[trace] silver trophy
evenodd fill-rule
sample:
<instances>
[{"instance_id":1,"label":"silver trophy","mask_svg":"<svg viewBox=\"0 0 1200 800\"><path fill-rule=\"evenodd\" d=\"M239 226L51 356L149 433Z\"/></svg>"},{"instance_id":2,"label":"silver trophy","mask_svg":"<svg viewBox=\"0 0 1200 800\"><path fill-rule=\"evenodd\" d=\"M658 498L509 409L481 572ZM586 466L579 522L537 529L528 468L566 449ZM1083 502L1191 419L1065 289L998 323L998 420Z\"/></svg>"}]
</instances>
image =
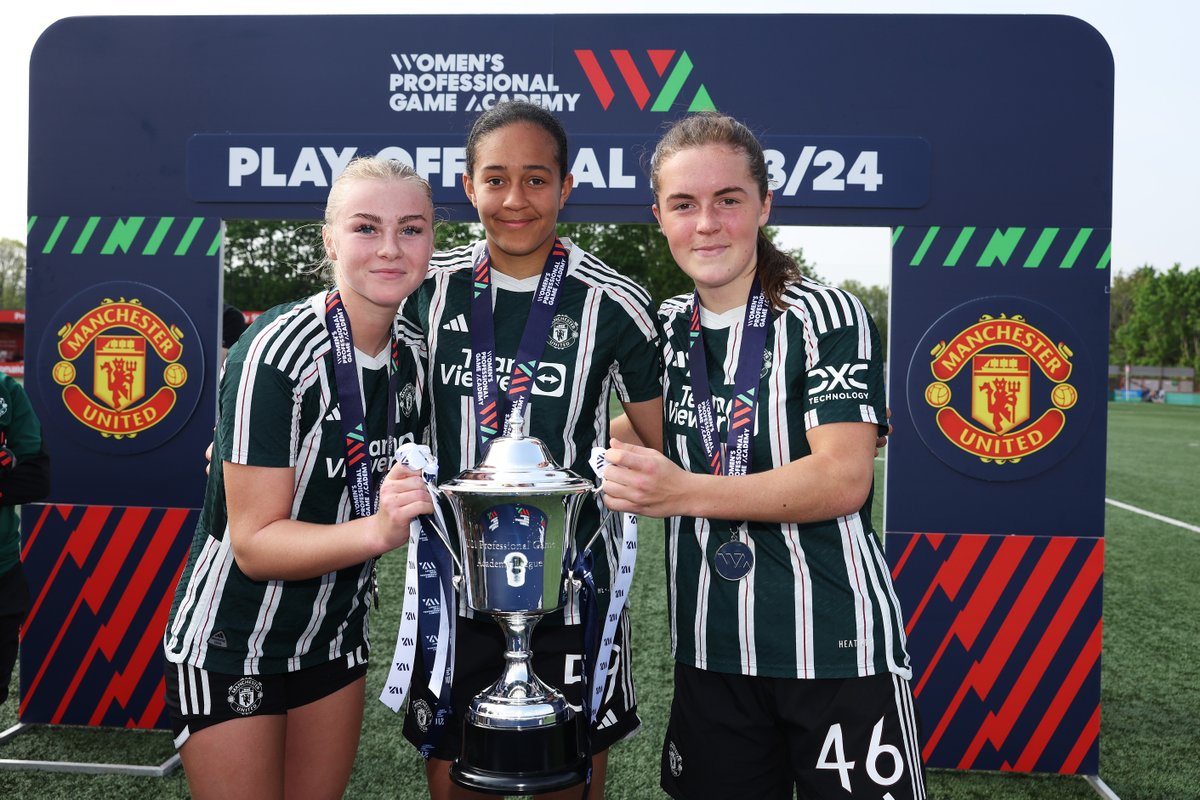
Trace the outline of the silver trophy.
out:
<instances>
[{"instance_id":1,"label":"silver trophy","mask_svg":"<svg viewBox=\"0 0 1200 800\"><path fill-rule=\"evenodd\" d=\"M522 436L519 418L511 427L517 434L494 438L482 462L439 487L450 500L456 522L467 603L472 610L493 615L507 638L503 670L499 679L474 697L465 711L462 752L450 769L452 781L467 788L494 794L531 794L553 791L583 782L588 765L580 725L584 725L559 691L540 680L532 669L530 640L533 628L542 616L562 607L566 602L577 516L584 501L598 491L592 482L556 465L541 439Z\"/></svg>"}]
</instances>

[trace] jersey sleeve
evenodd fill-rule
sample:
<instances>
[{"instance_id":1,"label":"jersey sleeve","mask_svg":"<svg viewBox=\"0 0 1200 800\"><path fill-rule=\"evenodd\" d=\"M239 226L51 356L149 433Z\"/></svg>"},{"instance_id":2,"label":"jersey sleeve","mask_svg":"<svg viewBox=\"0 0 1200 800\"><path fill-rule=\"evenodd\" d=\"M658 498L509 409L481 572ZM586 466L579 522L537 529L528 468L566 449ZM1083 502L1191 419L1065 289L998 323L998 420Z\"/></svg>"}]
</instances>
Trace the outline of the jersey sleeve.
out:
<instances>
[{"instance_id":1,"label":"jersey sleeve","mask_svg":"<svg viewBox=\"0 0 1200 800\"><path fill-rule=\"evenodd\" d=\"M0 417L0 442L12 451L16 465L0 473L0 505L6 506L34 502L45 498L50 490L50 471L49 458L44 448L41 425L23 388L17 381L5 377L0 387L0 396L3 400L4 409Z\"/></svg>"},{"instance_id":2,"label":"jersey sleeve","mask_svg":"<svg viewBox=\"0 0 1200 800\"><path fill-rule=\"evenodd\" d=\"M402 341L409 346L414 347L425 343L425 313L424 309L428 301L423 299L423 294L432 286L430 278L426 278L422 285L403 300L397 312L397 332Z\"/></svg>"},{"instance_id":3,"label":"jersey sleeve","mask_svg":"<svg viewBox=\"0 0 1200 800\"><path fill-rule=\"evenodd\" d=\"M295 467L296 432L298 427L299 405L292 382L277 368L263 363L227 362L220 390L220 418L218 423L217 450L222 460L244 465L268 467Z\"/></svg>"},{"instance_id":4,"label":"jersey sleeve","mask_svg":"<svg viewBox=\"0 0 1200 800\"><path fill-rule=\"evenodd\" d=\"M640 304L631 308L622 307L622 331L617 340L613 370L617 394L622 402L642 402L662 396L662 330L658 316L649 304Z\"/></svg>"},{"instance_id":5,"label":"jersey sleeve","mask_svg":"<svg viewBox=\"0 0 1200 800\"><path fill-rule=\"evenodd\" d=\"M807 296L801 320L791 315L789 321L803 328L794 334L805 339L805 366L796 373L802 385L805 412L804 421L806 429L833 422L868 422L878 425L881 433L886 433L886 406L882 356L878 331L868 313L857 298L842 290L829 289Z\"/></svg>"},{"instance_id":6,"label":"jersey sleeve","mask_svg":"<svg viewBox=\"0 0 1200 800\"><path fill-rule=\"evenodd\" d=\"M4 382L3 391L6 406L5 413L0 414L0 423L3 427L4 435L4 443L19 459L33 456L41 450L42 438L41 426L24 389L17 380L9 379Z\"/></svg>"}]
</instances>

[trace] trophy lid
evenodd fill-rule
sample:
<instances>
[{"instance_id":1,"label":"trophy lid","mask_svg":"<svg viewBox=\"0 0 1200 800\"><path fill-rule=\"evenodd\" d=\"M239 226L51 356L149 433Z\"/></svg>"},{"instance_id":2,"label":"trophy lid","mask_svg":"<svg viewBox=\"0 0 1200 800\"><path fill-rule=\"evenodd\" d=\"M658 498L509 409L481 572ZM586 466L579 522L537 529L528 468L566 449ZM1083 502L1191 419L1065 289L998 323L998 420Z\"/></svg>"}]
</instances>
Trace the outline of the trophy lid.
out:
<instances>
[{"instance_id":1,"label":"trophy lid","mask_svg":"<svg viewBox=\"0 0 1200 800\"><path fill-rule=\"evenodd\" d=\"M522 419L515 415L510 422L511 435L497 437L492 440L484 457L475 467L464 471L440 487L449 494L509 494L516 491L529 494L575 494L593 490L593 483L570 470L558 467L542 439L524 436Z\"/></svg>"}]
</instances>

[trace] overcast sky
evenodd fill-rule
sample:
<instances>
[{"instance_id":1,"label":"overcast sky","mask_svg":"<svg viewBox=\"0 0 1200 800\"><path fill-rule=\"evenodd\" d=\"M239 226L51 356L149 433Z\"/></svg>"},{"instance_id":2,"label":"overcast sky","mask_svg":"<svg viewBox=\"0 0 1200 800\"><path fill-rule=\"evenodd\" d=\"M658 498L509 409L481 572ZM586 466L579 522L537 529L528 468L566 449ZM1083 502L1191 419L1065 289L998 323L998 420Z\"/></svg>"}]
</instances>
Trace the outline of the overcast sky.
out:
<instances>
[{"instance_id":1,"label":"overcast sky","mask_svg":"<svg viewBox=\"0 0 1200 800\"><path fill-rule=\"evenodd\" d=\"M1005 13L1067 14L1087 21L1104 36L1114 54L1116 66L1112 269L1122 273L1147 263L1163 270L1177 262L1190 269L1200 266L1200 203L1197 199L1200 171L1196 142L1200 140L1200 60L1195 51L1200 22L1200 3L1193 0L910 0L821 2L801 0L745 0L737 4L707 0L647 2L643 0L575 0L568 8L572 13ZM7 118L0 128L0 142L7 157L0 160L0 237L25 241L26 228L29 58L35 41L46 28L60 18L83 15L242 14L295 14L394 14L400 4L375 0L347 0L333 7L327 0L236 0L176 0L170 3L142 0L59 0L24 7L19 15L8 14L0 38L0 85ZM869 285L888 283L889 235L885 230L786 229L785 243L803 247L806 256L828 280L851 278ZM414 4L402 7L415 13L498 13L498 3L479 0L458 0L452 9ZM562 13L568 6L542 0L525 0L520 13Z\"/></svg>"}]
</instances>

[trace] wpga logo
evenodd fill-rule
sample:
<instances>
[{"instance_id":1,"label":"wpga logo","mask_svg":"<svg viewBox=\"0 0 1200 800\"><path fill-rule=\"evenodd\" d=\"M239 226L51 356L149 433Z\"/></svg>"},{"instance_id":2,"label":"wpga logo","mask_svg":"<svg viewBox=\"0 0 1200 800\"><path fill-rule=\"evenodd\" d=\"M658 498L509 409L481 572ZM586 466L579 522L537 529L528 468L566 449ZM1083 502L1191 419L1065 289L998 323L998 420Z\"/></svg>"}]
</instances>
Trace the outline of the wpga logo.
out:
<instances>
[{"instance_id":1,"label":"wpga logo","mask_svg":"<svg viewBox=\"0 0 1200 800\"><path fill-rule=\"evenodd\" d=\"M623 83L638 109L659 112L678 110L685 104L688 112L716 110L705 84L692 80L693 63L687 52L670 49L650 49L643 51L616 49L605 51L578 49L574 53L603 109L608 111L618 94L613 82Z\"/></svg>"}]
</instances>

